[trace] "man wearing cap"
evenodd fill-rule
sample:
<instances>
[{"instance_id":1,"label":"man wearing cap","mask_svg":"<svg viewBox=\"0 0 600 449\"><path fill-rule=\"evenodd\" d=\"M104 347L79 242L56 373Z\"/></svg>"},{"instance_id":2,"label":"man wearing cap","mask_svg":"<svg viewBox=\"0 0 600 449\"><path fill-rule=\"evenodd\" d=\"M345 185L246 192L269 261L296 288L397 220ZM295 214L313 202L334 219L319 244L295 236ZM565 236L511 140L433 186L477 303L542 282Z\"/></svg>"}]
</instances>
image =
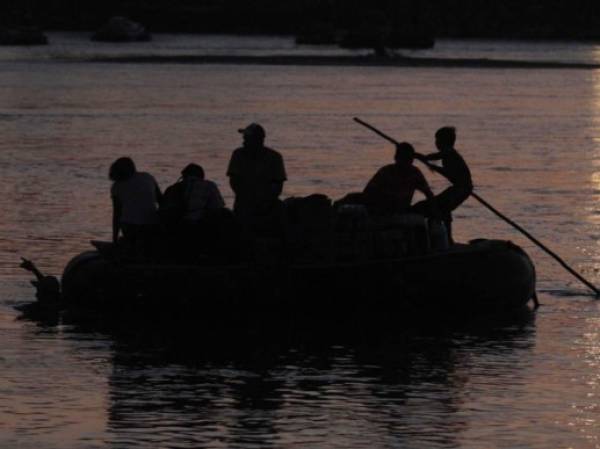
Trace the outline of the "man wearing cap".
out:
<instances>
[{"instance_id":1,"label":"man wearing cap","mask_svg":"<svg viewBox=\"0 0 600 449\"><path fill-rule=\"evenodd\" d=\"M261 125L253 123L238 131L243 134L243 146L233 152L227 171L230 181L230 185L235 194L234 211L239 220L246 225L252 226L266 217L273 216L276 212L280 203L278 199L282 191L283 184L287 179L282 156L276 151L264 146L265 132Z\"/></svg>"}]
</instances>

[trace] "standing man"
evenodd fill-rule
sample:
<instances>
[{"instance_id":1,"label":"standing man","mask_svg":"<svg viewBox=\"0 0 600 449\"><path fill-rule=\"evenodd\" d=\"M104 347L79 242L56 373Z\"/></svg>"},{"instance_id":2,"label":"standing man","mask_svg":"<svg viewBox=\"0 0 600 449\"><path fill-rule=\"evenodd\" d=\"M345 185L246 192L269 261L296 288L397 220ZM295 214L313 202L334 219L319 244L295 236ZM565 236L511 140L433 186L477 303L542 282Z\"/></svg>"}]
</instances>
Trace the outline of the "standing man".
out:
<instances>
[{"instance_id":1,"label":"standing man","mask_svg":"<svg viewBox=\"0 0 600 449\"><path fill-rule=\"evenodd\" d=\"M451 226L452 220L452 216L451 212L463 203L470 195L473 189L473 185L470 171L466 163L462 157L454 147L456 139L456 131L454 127L442 127L435 134L435 142L438 152L427 155L416 154L414 157L429 165L434 170L446 177L452 185L435 197L437 205L442 215L442 219L447 229L449 242L453 244ZM441 160L442 167L427 163L434 160Z\"/></svg>"},{"instance_id":2,"label":"standing man","mask_svg":"<svg viewBox=\"0 0 600 449\"><path fill-rule=\"evenodd\" d=\"M264 146L265 134L264 128L260 124L252 123L245 128L238 130L243 136L243 145L233 152L227 171L230 181L230 185L235 194L234 213L245 227L255 228L271 224L280 215L281 205L279 198L283 188L283 184L287 179L282 156L276 151Z\"/></svg>"}]
</instances>

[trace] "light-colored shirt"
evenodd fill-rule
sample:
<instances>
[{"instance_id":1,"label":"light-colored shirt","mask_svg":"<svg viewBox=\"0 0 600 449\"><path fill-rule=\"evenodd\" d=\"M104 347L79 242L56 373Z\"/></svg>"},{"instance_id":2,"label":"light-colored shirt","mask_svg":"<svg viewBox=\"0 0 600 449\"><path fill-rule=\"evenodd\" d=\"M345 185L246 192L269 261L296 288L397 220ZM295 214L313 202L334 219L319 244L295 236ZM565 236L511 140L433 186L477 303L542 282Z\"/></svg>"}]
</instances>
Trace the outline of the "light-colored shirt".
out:
<instances>
[{"instance_id":1,"label":"light-colored shirt","mask_svg":"<svg viewBox=\"0 0 600 449\"><path fill-rule=\"evenodd\" d=\"M156 192L158 187L154 177L148 173L142 172L137 172L127 180L114 182L111 188L111 196L121 204L121 211L120 222L123 223L141 225L158 223L157 204Z\"/></svg>"},{"instance_id":2,"label":"light-colored shirt","mask_svg":"<svg viewBox=\"0 0 600 449\"><path fill-rule=\"evenodd\" d=\"M214 182L207 180L203 180L199 178L191 177L185 180L185 188L184 197L186 200L186 208L183 219L187 221L196 222L203 218L207 210L212 209L216 209L224 207L225 203L217 186Z\"/></svg>"}]
</instances>

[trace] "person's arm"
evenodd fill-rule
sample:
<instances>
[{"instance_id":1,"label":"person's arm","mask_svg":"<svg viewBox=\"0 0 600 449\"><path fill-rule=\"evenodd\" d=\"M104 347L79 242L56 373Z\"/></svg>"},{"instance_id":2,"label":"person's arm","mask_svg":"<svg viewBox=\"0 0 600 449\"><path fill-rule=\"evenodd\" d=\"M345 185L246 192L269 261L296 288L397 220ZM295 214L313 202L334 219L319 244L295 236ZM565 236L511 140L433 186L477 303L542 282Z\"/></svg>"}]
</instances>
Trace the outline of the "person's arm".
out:
<instances>
[{"instance_id":1,"label":"person's arm","mask_svg":"<svg viewBox=\"0 0 600 449\"><path fill-rule=\"evenodd\" d=\"M434 200L434 195L432 191L429 187L430 186L423 186L423 187L416 189L418 190L422 193L423 193L427 200Z\"/></svg>"},{"instance_id":2,"label":"person's arm","mask_svg":"<svg viewBox=\"0 0 600 449\"><path fill-rule=\"evenodd\" d=\"M283 189L283 185L284 181L279 181L275 180L271 182L272 191L273 195L277 198L281 195Z\"/></svg>"},{"instance_id":3,"label":"person's arm","mask_svg":"<svg viewBox=\"0 0 600 449\"><path fill-rule=\"evenodd\" d=\"M439 215L439 211L437 203L435 196L430 188L427 186L428 187L421 190L421 191L429 202L430 211L433 216L437 216Z\"/></svg>"},{"instance_id":4,"label":"person's arm","mask_svg":"<svg viewBox=\"0 0 600 449\"><path fill-rule=\"evenodd\" d=\"M425 155L419 153L415 153L415 158L419 160L424 162L426 161L441 160L443 156L440 152L435 152L437 153L433 153Z\"/></svg>"},{"instance_id":5,"label":"person's arm","mask_svg":"<svg viewBox=\"0 0 600 449\"><path fill-rule=\"evenodd\" d=\"M31 272L36 276L37 280L40 280L44 278L44 276L35 265L33 262L27 259L22 257L20 267L25 269L26 270Z\"/></svg>"},{"instance_id":6,"label":"person's arm","mask_svg":"<svg viewBox=\"0 0 600 449\"><path fill-rule=\"evenodd\" d=\"M424 155L417 153L415 154L415 158L427 166L430 170L439 174L447 178L449 178L444 168L438 165L432 163L429 161L436 160L441 160L442 156L440 152L435 153Z\"/></svg>"},{"instance_id":7,"label":"person's arm","mask_svg":"<svg viewBox=\"0 0 600 449\"><path fill-rule=\"evenodd\" d=\"M415 189L424 194L428 202L429 212L432 217L438 218L440 215L440 211L437 204L435 197L424 176L420 173L417 185Z\"/></svg>"},{"instance_id":8,"label":"person's arm","mask_svg":"<svg viewBox=\"0 0 600 449\"><path fill-rule=\"evenodd\" d=\"M163 195L157 183L155 183L155 194L156 200L159 206L161 204L163 199Z\"/></svg>"},{"instance_id":9,"label":"person's arm","mask_svg":"<svg viewBox=\"0 0 600 449\"><path fill-rule=\"evenodd\" d=\"M421 171L417 167L413 167L414 172L415 170L414 177L415 183L414 185L415 189L425 195L426 199L430 200L434 199L434 195L425 177Z\"/></svg>"},{"instance_id":10,"label":"person's arm","mask_svg":"<svg viewBox=\"0 0 600 449\"><path fill-rule=\"evenodd\" d=\"M112 240L115 244L118 240L119 231L120 227L120 223L122 208L121 202L117 198L113 196L112 199L113 208L112 231Z\"/></svg>"},{"instance_id":11,"label":"person's arm","mask_svg":"<svg viewBox=\"0 0 600 449\"><path fill-rule=\"evenodd\" d=\"M449 174L447 173L446 169L440 166L433 164L427 164L427 166L430 170L439 174L445 178L447 179L449 178Z\"/></svg>"},{"instance_id":12,"label":"person's arm","mask_svg":"<svg viewBox=\"0 0 600 449\"><path fill-rule=\"evenodd\" d=\"M272 192L277 199L281 194L283 189L283 183L287 180L287 175L285 169L283 158L282 156L278 154L274 171L274 175L272 183Z\"/></svg>"},{"instance_id":13,"label":"person's arm","mask_svg":"<svg viewBox=\"0 0 600 449\"><path fill-rule=\"evenodd\" d=\"M375 211L388 209L390 203L394 203L397 198L397 192L388 190L386 179L389 177L385 167L378 170L372 178L368 182L363 191L363 195L364 203L369 210L373 210Z\"/></svg>"},{"instance_id":14,"label":"person's arm","mask_svg":"<svg viewBox=\"0 0 600 449\"><path fill-rule=\"evenodd\" d=\"M219 208L224 208L226 204L218 188L216 188L216 194L215 196L218 209Z\"/></svg>"},{"instance_id":15,"label":"person's arm","mask_svg":"<svg viewBox=\"0 0 600 449\"><path fill-rule=\"evenodd\" d=\"M240 149L238 149L233 152L229 162L226 174L229 178L229 184L231 189L234 193L236 197L241 193L242 189L242 184L240 176L240 173L244 173L243 172L242 166L240 158Z\"/></svg>"},{"instance_id":16,"label":"person's arm","mask_svg":"<svg viewBox=\"0 0 600 449\"><path fill-rule=\"evenodd\" d=\"M207 207L212 209L216 209L225 207L225 202L223 198L217 185L211 181L209 181L209 185L210 193L209 198L207 203Z\"/></svg>"},{"instance_id":17,"label":"person's arm","mask_svg":"<svg viewBox=\"0 0 600 449\"><path fill-rule=\"evenodd\" d=\"M448 174L445 168L442 167L435 164L430 163L426 158L426 156L420 155L418 155L422 157L414 157L424 163L430 170L439 174L447 179L448 179Z\"/></svg>"},{"instance_id":18,"label":"person's arm","mask_svg":"<svg viewBox=\"0 0 600 449\"><path fill-rule=\"evenodd\" d=\"M240 177L234 174L230 174L229 177L229 183L232 190L235 194L237 196L238 196L242 189Z\"/></svg>"},{"instance_id":19,"label":"person's arm","mask_svg":"<svg viewBox=\"0 0 600 449\"><path fill-rule=\"evenodd\" d=\"M364 189L363 190L363 194L367 196L369 196L376 192L380 190L380 186L381 170L379 170L368 182Z\"/></svg>"}]
</instances>

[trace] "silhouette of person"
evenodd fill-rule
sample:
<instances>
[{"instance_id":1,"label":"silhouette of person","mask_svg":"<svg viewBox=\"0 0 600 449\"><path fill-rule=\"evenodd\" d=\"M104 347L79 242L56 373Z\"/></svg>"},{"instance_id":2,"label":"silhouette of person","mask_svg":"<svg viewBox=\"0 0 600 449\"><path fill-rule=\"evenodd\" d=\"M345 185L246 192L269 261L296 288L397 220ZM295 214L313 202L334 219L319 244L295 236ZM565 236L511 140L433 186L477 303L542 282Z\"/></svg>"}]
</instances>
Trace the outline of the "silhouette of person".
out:
<instances>
[{"instance_id":1,"label":"silhouette of person","mask_svg":"<svg viewBox=\"0 0 600 449\"><path fill-rule=\"evenodd\" d=\"M412 145L406 142L402 142L396 146L395 157L395 163L387 165L379 169L366 186L363 192L363 200L369 212L374 215L388 215L406 213L410 211L412 200L415 190L422 192L433 206L434 196L422 172L413 165L415 151Z\"/></svg>"},{"instance_id":2,"label":"silhouette of person","mask_svg":"<svg viewBox=\"0 0 600 449\"><path fill-rule=\"evenodd\" d=\"M426 155L415 154L416 158L426 163L437 160L441 160L442 166L430 164L431 168L438 172L448 179L452 185L446 189L435 197L437 205L442 215L442 220L446 227L448 235L448 241L453 244L452 233L452 211L462 204L469 196L473 189L473 185L470 171L466 163L462 157L454 147L456 139L456 131L454 127L442 127L435 134L435 142L438 152ZM424 206L420 203L414 206L418 210Z\"/></svg>"},{"instance_id":3,"label":"silhouette of person","mask_svg":"<svg viewBox=\"0 0 600 449\"><path fill-rule=\"evenodd\" d=\"M61 300L60 283L58 279L54 276L46 276L39 270L33 262L22 257L20 267L34 274L37 280L31 281L32 285L36 288L36 298L38 299L39 303L45 306L52 306L57 304Z\"/></svg>"},{"instance_id":4,"label":"silhouette of person","mask_svg":"<svg viewBox=\"0 0 600 449\"><path fill-rule=\"evenodd\" d=\"M167 240L171 249L175 249L178 257L185 257L188 262L192 262L199 256L205 255L213 247L218 247L224 230L222 224L226 215L225 204L222 196L216 184L212 181L205 179L204 169L198 164L190 163L181 172L181 178L165 190L159 209L159 213L161 220L168 230Z\"/></svg>"},{"instance_id":5,"label":"silhouette of person","mask_svg":"<svg viewBox=\"0 0 600 449\"><path fill-rule=\"evenodd\" d=\"M254 227L268 217L274 217L281 208L279 197L282 191L283 185L287 178L282 156L276 151L263 145L266 135L263 127L257 123L252 123L245 128L238 130L243 136L243 145L234 151L230 160L227 171L231 187L235 194L234 211L235 215L245 227Z\"/></svg>"},{"instance_id":6,"label":"silhouette of person","mask_svg":"<svg viewBox=\"0 0 600 449\"><path fill-rule=\"evenodd\" d=\"M215 182L205 179L205 171L200 165L193 163L189 163L181 172L181 177L177 182L166 189L159 210L161 217L169 224L175 224L182 222L192 224L196 224L206 217L208 211L218 209L225 207L225 202Z\"/></svg>"},{"instance_id":7,"label":"silhouette of person","mask_svg":"<svg viewBox=\"0 0 600 449\"><path fill-rule=\"evenodd\" d=\"M148 243L156 232L159 223L157 207L163 197L159 187L153 176L145 172L138 172L132 159L128 157L121 157L112 164L109 171L109 177L113 182L111 189L111 194L113 205L113 216L112 239L116 244L120 230L125 239L133 243L136 249Z\"/></svg>"}]
</instances>

